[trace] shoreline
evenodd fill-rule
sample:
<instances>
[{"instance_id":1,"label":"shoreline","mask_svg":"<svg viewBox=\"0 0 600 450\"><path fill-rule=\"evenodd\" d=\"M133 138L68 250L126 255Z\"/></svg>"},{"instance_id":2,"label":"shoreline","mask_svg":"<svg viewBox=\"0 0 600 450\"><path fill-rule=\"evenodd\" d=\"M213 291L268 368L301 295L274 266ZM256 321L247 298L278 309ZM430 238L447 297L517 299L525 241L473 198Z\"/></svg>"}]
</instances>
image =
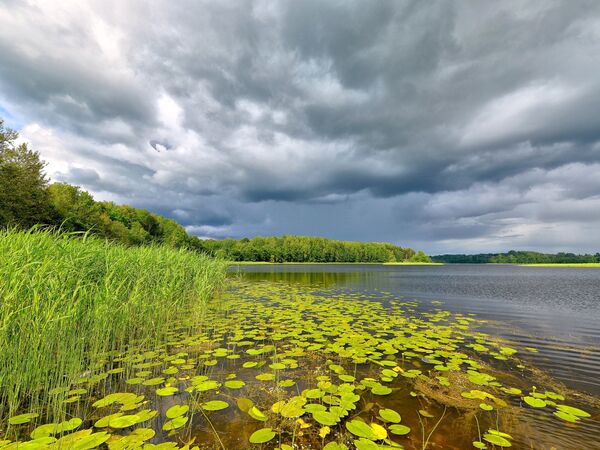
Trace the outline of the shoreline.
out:
<instances>
[{"instance_id":1,"label":"shoreline","mask_svg":"<svg viewBox=\"0 0 600 450\"><path fill-rule=\"evenodd\" d=\"M528 267L564 267L587 268L600 268L600 263L533 263L529 264L519 264L517 265Z\"/></svg>"},{"instance_id":2,"label":"shoreline","mask_svg":"<svg viewBox=\"0 0 600 450\"><path fill-rule=\"evenodd\" d=\"M227 265L435 265L433 266L447 265L443 263L432 262L430 263L420 262L388 262L384 263L380 262L263 262L241 261L227 261Z\"/></svg>"},{"instance_id":3,"label":"shoreline","mask_svg":"<svg viewBox=\"0 0 600 450\"><path fill-rule=\"evenodd\" d=\"M338 262L272 262L232 261L226 261L227 266L242 265L359 265L402 266L433 266L472 265L476 266L495 265L499 265L523 267L554 267L577 268L600 268L600 263L531 263L527 264L521 263L461 263L425 262Z\"/></svg>"}]
</instances>

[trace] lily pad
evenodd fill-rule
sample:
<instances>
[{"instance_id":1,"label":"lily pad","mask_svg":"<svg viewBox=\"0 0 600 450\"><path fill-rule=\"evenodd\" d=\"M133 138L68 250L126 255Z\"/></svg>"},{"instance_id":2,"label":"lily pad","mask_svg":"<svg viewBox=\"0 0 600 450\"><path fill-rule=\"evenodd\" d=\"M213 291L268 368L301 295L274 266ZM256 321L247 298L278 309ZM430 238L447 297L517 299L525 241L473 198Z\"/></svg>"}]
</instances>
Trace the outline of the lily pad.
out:
<instances>
[{"instance_id":1,"label":"lily pad","mask_svg":"<svg viewBox=\"0 0 600 450\"><path fill-rule=\"evenodd\" d=\"M317 411L313 413L313 417L318 423L322 425L331 426L336 425L339 421L339 417L335 414L325 411Z\"/></svg>"},{"instance_id":2,"label":"lily pad","mask_svg":"<svg viewBox=\"0 0 600 450\"><path fill-rule=\"evenodd\" d=\"M137 415L122 415L124 416L116 417L109 421L109 427L118 429L122 428L126 428L136 424L140 421L140 417Z\"/></svg>"},{"instance_id":3,"label":"lily pad","mask_svg":"<svg viewBox=\"0 0 600 450\"><path fill-rule=\"evenodd\" d=\"M32 419L36 418L40 415L36 413L24 413L26 414L22 414L9 418L8 422L12 425L16 425L23 424L31 422Z\"/></svg>"},{"instance_id":4,"label":"lily pad","mask_svg":"<svg viewBox=\"0 0 600 450\"><path fill-rule=\"evenodd\" d=\"M255 444L260 444L268 442L272 440L277 434L270 428L262 428L252 433L249 439L249 442Z\"/></svg>"},{"instance_id":5,"label":"lily pad","mask_svg":"<svg viewBox=\"0 0 600 450\"><path fill-rule=\"evenodd\" d=\"M380 410L379 411L379 415L384 421L394 423L398 423L402 420L400 414L395 411L391 409L382 409Z\"/></svg>"},{"instance_id":6,"label":"lily pad","mask_svg":"<svg viewBox=\"0 0 600 450\"><path fill-rule=\"evenodd\" d=\"M547 404L544 400L537 398L529 396L524 396L526 397L523 397L524 402L528 404L530 406L536 408L543 408L547 406Z\"/></svg>"},{"instance_id":7,"label":"lily pad","mask_svg":"<svg viewBox=\"0 0 600 450\"><path fill-rule=\"evenodd\" d=\"M370 439L377 439L377 436L373 429L366 423L362 421L354 419L345 423L346 429L356 436L365 438Z\"/></svg>"},{"instance_id":8,"label":"lily pad","mask_svg":"<svg viewBox=\"0 0 600 450\"><path fill-rule=\"evenodd\" d=\"M189 418L189 417L185 416L181 416L174 419L168 421L164 423L162 429L165 431L169 431L178 429L182 427L188 422Z\"/></svg>"},{"instance_id":9,"label":"lily pad","mask_svg":"<svg viewBox=\"0 0 600 450\"><path fill-rule=\"evenodd\" d=\"M380 385L376 385L371 389L371 393L375 395L389 395L392 391L392 389L386 386Z\"/></svg>"},{"instance_id":10,"label":"lily pad","mask_svg":"<svg viewBox=\"0 0 600 450\"><path fill-rule=\"evenodd\" d=\"M257 407L253 406L247 411L250 416L256 420L262 421L266 421L268 419L267 418Z\"/></svg>"},{"instance_id":11,"label":"lily pad","mask_svg":"<svg viewBox=\"0 0 600 450\"><path fill-rule=\"evenodd\" d=\"M483 440L484 440L494 445L496 445L500 447L511 447L512 445L510 441L503 437L495 434L487 433L483 435Z\"/></svg>"},{"instance_id":12,"label":"lily pad","mask_svg":"<svg viewBox=\"0 0 600 450\"><path fill-rule=\"evenodd\" d=\"M212 400L214 401L209 401L201 404L201 408L205 410L212 411L217 411L225 409L230 406L227 402L219 400Z\"/></svg>"},{"instance_id":13,"label":"lily pad","mask_svg":"<svg viewBox=\"0 0 600 450\"><path fill-rule=\"evenodd\" d=\"M590 417L590 414L578 408L573 407L565 405L557 405L557 410L561 411L574 416L579 417L585 418Z\"/></svg>"},{"instance_id":14,"label":"lily pad","mask_svg":"<svg viewBox=\"0 0 600 450\"><path fill-rule=\"evenodd\" d=\"M171 407L166 411L166 417L170 419L173 419L181 416L187 413L189 409L189 405L175 405Z\"/></svg>"},{"instance_id":15,"label":"lily pad","mask_svg":"<svg viewBox=\"0 0 600 450\"><path fill-rule=\"evenodd\" d=\"M389 425L389 430L392 434L399 435L405 435L411 432L411 428L405 425L399 424L395 424L390 426Z\"/></svg>"}]
</instances>

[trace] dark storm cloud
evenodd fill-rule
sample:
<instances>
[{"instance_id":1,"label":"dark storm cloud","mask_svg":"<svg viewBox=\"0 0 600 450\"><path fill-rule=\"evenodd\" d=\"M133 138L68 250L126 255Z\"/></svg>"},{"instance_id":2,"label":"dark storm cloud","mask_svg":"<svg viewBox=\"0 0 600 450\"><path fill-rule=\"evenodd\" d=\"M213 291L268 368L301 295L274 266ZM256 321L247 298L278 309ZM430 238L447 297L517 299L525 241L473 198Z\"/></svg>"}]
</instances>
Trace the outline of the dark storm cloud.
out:
<instances>
[{"instance_id":1,"label":"dark storm cloud","mask_svg":"<svg viewBox=\"0 0 600 450\"><path fill-rule=\"evenodd\" d=\"M591 210L598 206L600 142L600 5L597 1L499 2L340 1L162 2L81 2L62 0L57 3L12 1L0 11L0 103L16 123L24 123L21 132L49 162L49 172L54 178L76 183L102 197L135 204L176 218L198 235L219 237L264 234L319 234L334 238L394 241L436 251L463 251L535 246L550 248L586 249L599 241L586 235L600 220Z\"/></svg>"}]
</instances>

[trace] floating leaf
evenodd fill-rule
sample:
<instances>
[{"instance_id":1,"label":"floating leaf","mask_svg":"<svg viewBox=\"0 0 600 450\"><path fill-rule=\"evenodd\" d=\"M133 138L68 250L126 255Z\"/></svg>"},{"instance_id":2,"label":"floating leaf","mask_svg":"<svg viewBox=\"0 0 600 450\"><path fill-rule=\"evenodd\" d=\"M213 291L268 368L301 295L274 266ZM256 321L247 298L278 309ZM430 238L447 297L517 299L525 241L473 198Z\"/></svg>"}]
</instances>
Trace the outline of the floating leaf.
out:
<instances>
[{"instance_id":1,"label":"floating leaf","mask_svg":"<svg viewBox=\"0 0 600 450\"><path fill-rule=\"evenodd\" d=\"M590 417L590 414L578 408L573 407L565 405L558 405L557 408L558 410L574 416L581 417Z\"/></svg>"},{"instance_id":2,"label":"floating leaf","mask_svg":"<svg viewBox=\"0 0 600 450\"><path fill-rule=\"evenodd\" d=\"M242 367L247 368L252 368L257 366L258 364L257 362L253 361L249 361L244 363L243 363Z\"/></svg>"},{"instance_id":3,"label":"floating leaf","mask_svg":"<svg viewBox=\"0 0 600 450\"><path fill-rule=\"evenodd\" d=\"M547 404L544 400L529 396L525 396L527 397L523 397L524 402L531 406L535 408L544 408Z\"/></svg>"},{"instance_id":4,"label":"floating leaf","mask_svg":"<svg viewBox=\"0 0 600 450\"><path fill-rule=\"evenodd\" d=\"M119 417L123 415L124 414L120 412L118 413L112 414L104 417L96 421L94 425L95 427L100 428L108 427L108 426L111 419Z\"/></svg>"},{"instance_id":5,"label":"floating leaf","mask_svg":"<svg viewBox=\"0 0 600 450\"><path fill-rule=\"evenodd\" d=\"M266 373L258 375L255 378L260 381L271 381L275 379L275 375L272 373Z\"/></svg>"},{"instance_id":6,"label":"floating leaf","mask_svg":"<svg viewBox=\"0 0 600 450\"><path fill-rule=\"evenodd\" d=\"M268 419L267 418L259 409L254 406L253 406L247 411L250 416L256 420L262 421L266 421Z\"/></svg>"},{"instance_id":7,"label":"floating leaf","mask_svg":"<svg viewBox=\"0 0 600 450\"><path fill-rule=\"evenodd\" d=\"M355 447L356 445L357 450L380 450L380 446L376 443L369 439L361 438L359 439L354 441Z\"/></svg>"},{"instance_id":8,"label":"floating leaf","mask_svg":"<svg viewBox=\"0 0 600 450\"><path fill-rule=\"evenodd\" d=\"M214 401L210 401L203 403L200 405L202 409L210 411L218 411L224 409L226 409L229 405L227 402L219 400L212 400Z\"/></svg>"},{"instance_id":9,"label":"floating leaf","mask_svg":"<svg viewBox=\"0 0 600 450\"><path fill-rule=\"evenodd\" d=\"M557 417L569 422L574 423L578 422L580 419L579 417L575 416L564 411L555 411L553 414Z\"/></svg>"},{"instance_id":10,"label":"floating leaf","mask_svg":"<svg viewBox=\"0 0 600 450\"><path fill-rule=\"evenodd\" d=\"M387 438L388 434L385 428L382 426L376 423L371 423L370 426L375 434L379 440L382 440Z\"/></svg>"},{"instance_id":11,"label":"floating leaf","mask_svg":"<svg viewBox=\"0 0 600 450\"><path fill-rule=\"evenodd\" d=\"M495 434L487 433L483 435L483 439L488 442L494 445L496 445L500 447L511 447L512 445L510 441L509 441L505 438Z\"/></svg>"},{"instance_id":12,"label":"floating leaf","mask_svg":"<svg viewBox=\"0 0 600 450\"><path fill-rule=\"evenodd\" d=\"M215 390L219 388L220 387L220 383L216 381L212 380L205 380L207 381L202 381L198 383L193 384L193 385L196 390L201 392L211 390Z\"/></svg>"},{"instance_id":13,"label":"floating leaf","mask_svg":"<svg viewBox=\"0 0 600 450\"><path fill-rule=\"evenodd\" d=\"M323 447L323 450L348 450L348 448L346 445L335 442L330 442Z\"/></svg>"},{"instance_id":14,"label":"floating leaf","mask_svg":"<svg viewBox=\"0 0 600 450\"><path fill-rule=\"evenodd\" d=\"M275 437L276 433L270 428L262 428L252 433L249 439L249 442L255 444L260 444L265 443L271 441Z\"/></svg>"},{"instance_id":15,"label":"floating leaf","mask_svg":"<svg viewBox=\"0 0 600 450\"><path fill-rule=\"evenodd\" d=\"M179 391L179 389L175 387L169 386L166 387L157 389L156 394L160 396L169 396L173 395Z\"/></svg>"},{"instance_id":16,"label":"floating leaf","mask_svg":"<svg viewBox=\"0 0 600 450\"><path fill-rule=\"evenodd\" d=\"M138 412L135 414L140 418L139 423L144 422L149 420L155 417L156 416L158 412L155 410L146 409Z\"/></svg>"},{"instance_id":17,"label":"floating leaf","mask_svg":"<svg viewBox=\"0 0 600 450\"><path fill-rule=\"evenodd\" d=\"M105 442L110 438L110 434L106 432L98 432L82 437L76 440L69 446L69 450L89 450L95 448L99 446Z\"/></svg>"},{"instance_id":18,"label":"floating leaf","mask_svg":"<svg viewBox=\"0 0 600 450\"><path fill-rule=\"evenodd\" d=\"M315 420L322 425L332 426L337 424L340 418L335 414L325 411L315 411L312 415Z\"/></svg>"},{"instance_id":19,"label":"floating leaf","mask_svg":"<svg viewBox=\"0 0 600 450\"><path fill-rule=\"evenodd\" d=\"M400 414L395 411L391 409L382 409L380 410L379 411L379 415L384 421L394 423L398 423L402 420Z\"/></svg>"},{"instance_id":20,"label":"floating leaf","mask_svg":"<svg viewBox=\"0 0 600 450\"><path fill-rule=\"evenodd\" d=\"M346 429L356 436L365 438L370 439L377 439L377 436L373 430L369 425L362 421L358 420L352 420L345 423Z\"/></svg>"},{"instance_id":21,"label":"floating leaf","mask_svg":"<svg viewBox=\"0 0 600 450\"><path fill-rule=\"evenodd\" d=\"M140 417L137 415L125 415L113 418L109 422L109 428L126 428L136 424L140 421Z\"/></svg>"},{"instance_id":22,"label":"floating leaf","mask_svg":"<svg viewBox=\"0 0 600 450\"><path fill-rule=\"evenodd\" d=\"M175 405L171 407L166 411L166 417L170 419L173 419L181 416L188 412L190 406L186 405Z\"/></svg>"},{"instance_id":23,"label":"floating leaf","mask_svg":"<svg viewBox=\"0 0 600 450\"><path fill-rule=\"evenodd\" d=\"M178 429L182 427L188 422L189 418L186 416L181 416L174 419L168 421L164 423L162 429L165 431L169 431Z\"/></svg>"},{"instance_id":24,"label":"floating leaf","mask_svg":"<svg viewBox=\"0 0 600 450\"><path fill-rule=\"evenodd\" d=\"M38 417L40 415L36 413L26 413L24 414L23 414L11 417L8 421L10 425L16 425L28 423L33 419Z\"/></svg>"},{"instance_id":25,"label":"floating leaf","mask_svg":"<svg viewBox=\"0 0 600 450\"><path fill-rule=\"evenodd\" d=\"M242 398L238 398L236 402L239 409L245 412L248 412L254 405L254 404L251 399L240 397Z\"/></svg>"},{"instance_id":26,"label":"floating leaf","mask_svg":"<svg viewBox=\"0 0 600 450\"><path fill-rule=\"evenodd\" d=\"M71 431L79 427L82 423L82 419L78 418L72 418L72 419L59 423L57 429L59 430L56 432L60 433L68 431Z\"/></svg>"},{"instance_id":27,"label":"floating leaf","mask_svg":"<svg viewBox=\"0 0 600 450\"><path fill-rule=\"evenodd\" d=\"M371 390L371 393L375 395L387 395L391 393L392 389L386 386L380 385L376 385L378 386L374 386Z\"/></svg>"},{"instance_id":28,"label":"floating leaf","mask_svg":"<svg viewBox=\"0 0 600 450\"><path fill-rule=\"evenodd\" d=\"M152 386L161 384L165 382L165 378L161 377L157 377L155 378L149 379L142 382L142 384L148 386Z\"/></svg>"},{"instance_id":29,"label":"floating leaf","mask_svg":"<svg viewBox=\"0 0 600 450\"><path fill-rule=\"evenodd\" d=\"M399 424L395 424L390 426L389 425L389 430L392 434L399 435L405 435L411 432L411 428L405 425Z\"/></svg>"}]
</instances>

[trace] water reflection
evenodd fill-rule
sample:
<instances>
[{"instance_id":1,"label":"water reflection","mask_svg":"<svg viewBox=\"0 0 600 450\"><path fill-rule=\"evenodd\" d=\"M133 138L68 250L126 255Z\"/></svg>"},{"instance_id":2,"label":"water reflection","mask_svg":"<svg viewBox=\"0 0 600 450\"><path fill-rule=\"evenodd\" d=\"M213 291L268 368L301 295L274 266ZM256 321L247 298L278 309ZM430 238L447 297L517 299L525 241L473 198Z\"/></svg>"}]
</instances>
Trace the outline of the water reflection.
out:
<instances>
[{"instance_id":1,"label":"water reflection","mask_svg":"<svg viewBox=\"0 0 600 450\"><path fill-rule=\"evenodd\" d=\"M231 269L231 273L255 281L277 281L314 286L348 288L375 298L383 293L391 293L397 297L416 301L428 310L440 299L445 309L466 314L474 314L491 322L489 331L513 342L525 343L539 351L528 356L533 363L545 370L570 387L600 397L600 332L600 271L592 269L504 266L488 265L404 266L367 265L254 265L236 266Z\"/></svg>"},{"instance_id":2,"label":"water reflection","mask_svg":"<svg viewBox=\"0 0 600 450\"><path fill-rule=\"evenodd\" d=\"M229 276L238 277L242 277L247 280L254 281L273 281L313 286L328 287L339 286L368 285L368 279L377 277L373 273L350 272L285 272L271 271L269 272L231 272Z\"/></svg>"}]
</instances>

